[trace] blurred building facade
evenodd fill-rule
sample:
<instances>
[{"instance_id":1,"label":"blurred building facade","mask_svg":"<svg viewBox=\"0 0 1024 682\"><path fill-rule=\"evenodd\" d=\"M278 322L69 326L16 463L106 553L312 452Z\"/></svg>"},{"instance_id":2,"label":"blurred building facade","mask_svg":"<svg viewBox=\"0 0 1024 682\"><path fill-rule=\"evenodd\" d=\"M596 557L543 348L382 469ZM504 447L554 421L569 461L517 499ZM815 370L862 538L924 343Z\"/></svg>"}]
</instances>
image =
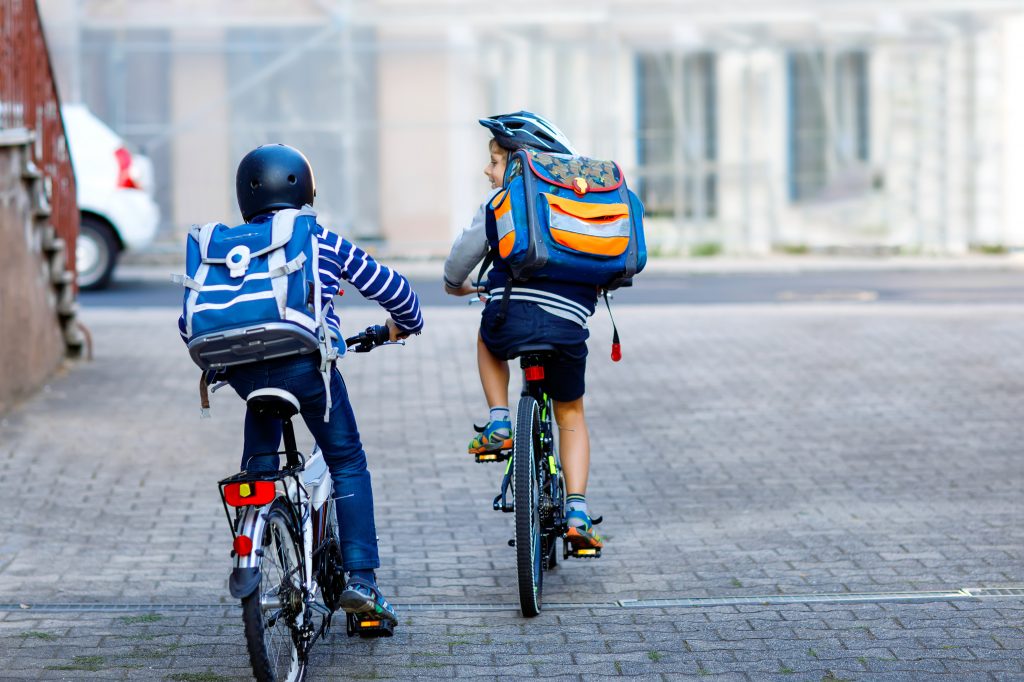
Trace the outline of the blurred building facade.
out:
<instances>
[{"instance_id":1,"label":"blurred building facade","mask_svg":"<svg viewBox=\"0 0 1024 682\"><path fill-rule=\"evenodd\" d=\"M579 6L530 0L503 4L465 0L217 0L40 0L64 101L81 101L155 161L167 240L178 240L191 222L239 219L233 200L234 164L250 147L275 140L302 148L313 162L318 182L317 206L325 223L361 239L379 238L392 253L442 253L485 196L486 133L475 121L485 115L524 108L543 113L564 129L584 154L617 159L647 206L649 241L655 251L761 253L780 248L869 247L958 254L970 248L1024 245L1024 113L1024 80L1012 77L1012 66L1024 63L1024 2L1013 0L792 0L760 3L699 0L607 0Z\"/></svg>"}]
</instances>

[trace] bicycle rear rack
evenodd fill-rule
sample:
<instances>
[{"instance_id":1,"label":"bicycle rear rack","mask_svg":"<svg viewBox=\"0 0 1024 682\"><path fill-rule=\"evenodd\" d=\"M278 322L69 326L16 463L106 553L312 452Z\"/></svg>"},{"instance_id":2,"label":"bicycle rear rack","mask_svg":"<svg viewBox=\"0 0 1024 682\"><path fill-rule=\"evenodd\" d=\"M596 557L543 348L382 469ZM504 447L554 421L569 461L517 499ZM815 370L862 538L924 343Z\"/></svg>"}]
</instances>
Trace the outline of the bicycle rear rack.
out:
<instances>
[{"instance_id":1,"label":"bicycle rear rack","mask_svg":"<svg viewBox=\"0 0 1024 682\"><path fill-rule=\"evenodd\" d=\"M234 540L237 536L236 525L238 508L236 508L236 519L232 520L231 511L232 507L227 503L224 491L225 486L235 483L266 481L276 482L291 479L294 483L295 490L305 494L305 490L300 476L305 465L305 456L294 450L291 454L296 458L297 464L272 471L243 471L218 481L218 488L225 514ZM288 451L251 455L250 460L259 457L273 457L288 456Z\"/></svg>"}]
</instances>

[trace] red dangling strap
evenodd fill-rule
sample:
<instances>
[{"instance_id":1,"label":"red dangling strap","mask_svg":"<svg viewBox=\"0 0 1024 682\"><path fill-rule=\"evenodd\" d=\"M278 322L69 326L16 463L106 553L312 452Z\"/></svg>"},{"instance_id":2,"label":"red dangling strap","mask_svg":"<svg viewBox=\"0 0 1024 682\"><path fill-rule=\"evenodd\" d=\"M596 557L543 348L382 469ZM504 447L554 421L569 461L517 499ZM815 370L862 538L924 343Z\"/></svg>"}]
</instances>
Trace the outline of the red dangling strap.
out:
<instances>
[{"instance_id":1,"label":"red dangling strap","mask_svg":"<svg viewBox=\"0 0 1024 682\"><path fill-rule=\"evenodd\" d=\"M622 356L620 340L611 310L607 289L603 293L604 298L613 327L613 334L611 356L612 362L619 362Z\"/></svg>"}]
</instances>

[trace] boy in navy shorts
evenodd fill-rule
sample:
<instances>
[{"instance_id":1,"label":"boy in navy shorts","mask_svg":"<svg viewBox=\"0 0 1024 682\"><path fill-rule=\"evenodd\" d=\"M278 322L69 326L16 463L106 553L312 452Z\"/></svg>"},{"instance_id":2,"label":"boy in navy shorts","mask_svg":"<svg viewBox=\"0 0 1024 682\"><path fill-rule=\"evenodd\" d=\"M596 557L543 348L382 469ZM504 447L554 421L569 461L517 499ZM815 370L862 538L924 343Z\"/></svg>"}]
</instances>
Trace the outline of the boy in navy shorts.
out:
<instances>
[{"instance_id":1,"label":"boy in navy shorts","mask_svg":"<svg viewBox=\"0 0 1024 682\"><path fill-rule=\"evenodd\" d=\"M485 294L491 297L482 314L476 354L481 381L490 410L489 420L483 431L470 442L469 453L497 452L512 448L512 431L508 395L510 375L508 361L511 349L530 343L547 343L557 347L557 355L545 364L545 387L554 404L566 490L568 540L577 548L601 548L603 542L593 527L585 497L589 471L590 449L583 402L588 338L587 318L594 313L598 292L594 285L541 279L511 286L505 320L497 321L501 297L511 276L506 266L496 259L486 281L486 292L468 282L470 274L496 244L489 244L485 226L485 206L501 188L510 151L523 148L562 154L575 154L566 136L544 118L524 111L479 120L495 136L489 142L490 161L484 170L493 190L468 226L456 240L444 267L445 292L457 296Z\"/></svg>"}]
</instances>

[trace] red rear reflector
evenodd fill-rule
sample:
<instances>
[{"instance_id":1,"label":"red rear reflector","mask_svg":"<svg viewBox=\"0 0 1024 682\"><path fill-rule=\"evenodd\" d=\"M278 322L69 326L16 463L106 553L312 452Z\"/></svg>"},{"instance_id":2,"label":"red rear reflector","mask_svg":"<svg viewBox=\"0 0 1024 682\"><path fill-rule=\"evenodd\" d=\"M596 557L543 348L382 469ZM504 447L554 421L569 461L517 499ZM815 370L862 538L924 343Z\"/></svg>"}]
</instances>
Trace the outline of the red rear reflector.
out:
<instances>
[{"instance_id":1,"label":"red rear reflector","mask_svg":"<svg viewBox=\"0 0 1024 682\"><path fill-rule=\"evenodd\" d=\"M544 379L544 370L543 366L534 366L525 368L525 377L527 381L536 381Z\"/></svg>"},{"instance_id":2,"label":"red rear reflector","mask_svg":"<svg viewBox=\"0 0 1024 682\"><path fill-rule=\"evenodd\" d=\"M252 506L258 506L266 504L272 501L276 495L275 484L271 481L255 481L251 482L232 483L225 486L224 491L225 500L228 505L233 507Z\"/></svg>"},{"instance_id":3,"label":"red rear reflector","mask_svg":"<svg viewBox=\"0 0 1024 682\"><path fill-rule=\"evenodd\" d=\"M615 362L619 362L622 356L620 344L614 342L612 345L611 359Z\"/></svg>"},{"instance_id":4,"label":"red rear reflector","mask_svg":"<svg viewBox=\"0 0 1024 682\"><path fill-rule=\"evenodd\" d=\"M119 168L117 186L121 188L140 189L131 176L130 171L132 160L130 152L126 149L121 147L114 152Z\"/></svg>"},{"instance_id":5,"label":"red rear reflector","mask_svg":"<svg viewBox=\"0 0 1024 682\"><path fill-rule=\"evenodd\" d=\"M233 548L236 554L240 556L246 556L250 554L253 548L253 544L252 539L244 535L239 535L235 537L233 544Z\"/></svg>"}]
</instances>

